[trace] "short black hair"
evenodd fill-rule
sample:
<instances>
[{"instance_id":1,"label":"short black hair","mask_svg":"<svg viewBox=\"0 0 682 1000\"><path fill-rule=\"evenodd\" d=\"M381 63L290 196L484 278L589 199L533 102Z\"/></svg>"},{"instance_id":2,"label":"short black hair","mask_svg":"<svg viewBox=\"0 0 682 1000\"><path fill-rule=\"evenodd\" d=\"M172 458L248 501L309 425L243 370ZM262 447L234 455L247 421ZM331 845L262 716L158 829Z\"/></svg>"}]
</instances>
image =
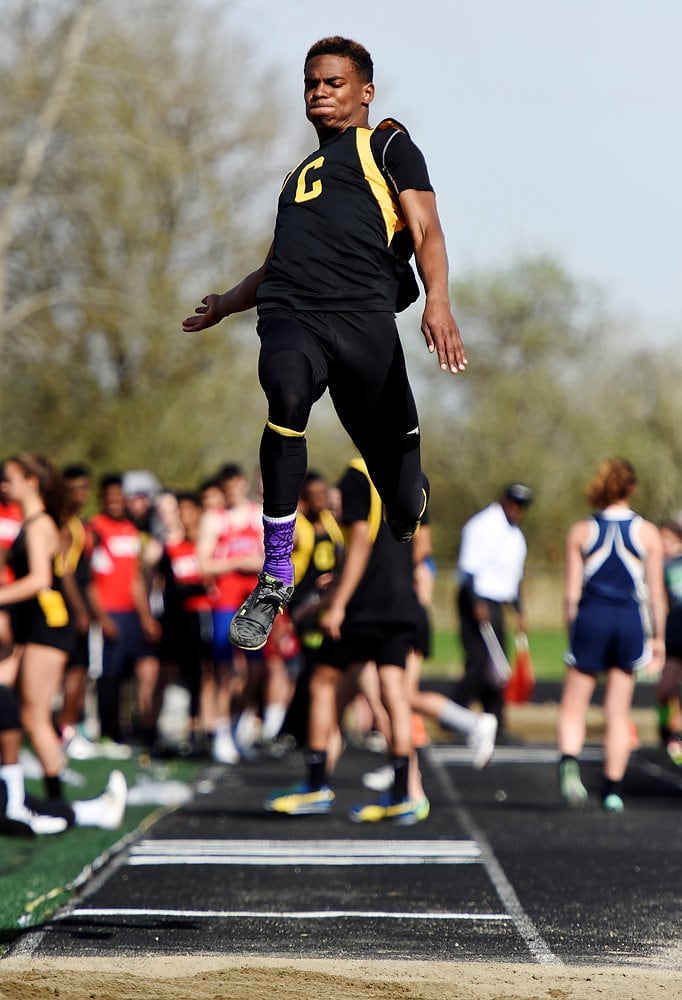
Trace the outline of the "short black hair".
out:
<instances>
[{"instance_id":1,"label":"short black hair","mask_svg":"<svg viewBox=\"0 0 682 1000\"><path fill-rule=\"evenodd\" d=\"M99 492L101 496L110 486L120 486L122 489L123 481L123 477L121 473L109 473L102 476L99 481Z\"/></svg>"},{"instance_id":2,"label":"short black hair","mask_svg":"<svg viewBox=\"0 0 682 1000\"><path fill-rule=\"evenodd\" d=\"M185 502L189 502L198 507L201 507L201 498L198 492L186 490L177 493L176 496L178 503Z\"/></svg>"},{"instance_id":3,"label":"short black hair","mask_svg":"<svg viewBox=\"0 0 682 1000\"><path fill-rule=\"evenodd\" d=\"M198 487L200 494L210 489L217 489L222 491L221 481L217 475L216 475L201 481Z\"/></svg>"},{"instance_id":4,"label":"short black hair","mask_svg":"<svg viewBox=\"0 0 682 1000\"><path fill-rule=\"evenodd\" d=\"M62 468L62 477L66 480L72 480L84 478L89 478L91 474L89 467L81 463L72 463Z\"/></svg>"},{"instance_id":5,"label":"short black hair","mask_svg":"<svg viewBox=\"0 0 682 1000\"><path fill-rule=\"evenodd\" d=\"M236 478L245 478L243 467L236 463L227 463L220 467L215 477L219 483Z\"/></svg>"},{"instance_id":6,"label":"short black hair","mask_svg":"<svg viewBox=\"0 0 682 1000\"><path fill-rule=\"evenodd\" d=\"M373 79L373 62L370 54L364 46L352 40L339 36L329 36L313 44L308 51L305 58L304 68L312 58L324 55L334 55L349 59L353 64L361 80L365 83L371 83Z\"/></svg>"}]
</instances>

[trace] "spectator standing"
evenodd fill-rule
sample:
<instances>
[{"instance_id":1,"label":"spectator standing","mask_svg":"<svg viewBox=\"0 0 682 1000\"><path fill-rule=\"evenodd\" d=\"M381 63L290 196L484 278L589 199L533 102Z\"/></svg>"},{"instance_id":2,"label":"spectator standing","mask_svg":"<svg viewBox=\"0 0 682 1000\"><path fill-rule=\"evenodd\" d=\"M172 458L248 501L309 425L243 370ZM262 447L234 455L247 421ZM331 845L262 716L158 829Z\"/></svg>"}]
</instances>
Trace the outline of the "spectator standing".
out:
<instances>
[{"instance_id":1,"label":"spectator standing","mask_svg":"<svg viewBox=\"0 0 682 1000\"><path fill-rule=\"evenodd\" d=\"M668 607L665 642L666 648L666 657L657 690L660 729L662 741L670 758L678 765L682 764L682 711L680 707L680 683L682 679L682 527L675 521L663 524L660 529L664 548L664 578Z\"/></svg>"},{"instance_id":2,"label":"spectator standing","mask_svg":"<svg viewBox=\"0 0 682 1000\"><path fill-rule=\"evenodd\" d=\"M490 656L481 632L482 623L490 623L503 649L505 645L505 606L511 606L515 612L517 631L525 631L521 592L527 549L527 545L521 526L533 498L532 490L524 483L514 482L505 488L500 498L473 516L462 528L458 562L458 581L457 604L464 655L464 675L455 686L454 701L466 707L478 700L484 711L497 717L499 735L503 727L503 684L491 668Z\"/></svg>"},{"instance_id":3,"label":"spectator standing","mask_svg":"<svg viewBox=\"0 0 682 1000\"><path fill-rule=\"evenodd\" d=\"M378 668L382 701L389 717L393 779L392 789L377 801L352 808L348 818L357 823L388 821L407 826L425 819L430 812L427 798L411 799L408 791L409 765L412 752L411 715L405 679L405 666L416 621L416 597L413 587L412 547L395 541L383 519L381 500L369 477L365 462L354 460L339 484L342 500L342 522L348 534L346 557L329 606L320 619L325 636L320 648L311 683L307 761L307 780L300 786L271 795L266 801L266 809L295 815L328 812L336 796L329 786L328 753L338 726L337 695L343 673L354 664L372 661Z\"/></svg>"},{"instance_id":4,"label":"spectator standing","mask_svg":"<svg viewBox=\"0 0 682 1000\"><path fill-rule=\"evenodd\" d=\"M99 489L100 511L88 520L87 526L90 539L90 560L92 579L90 594L94 614L102 632L103 642L101 673L97 681L97 696L101 735L117 743L122 739L121 714L121 689L123 681L133 676L135 681L137 729L145 744L151 747L154 741L157 704L156 695L159 667L154 644L160 639L160 625L152 614L141 562L142 545L139 530L125 514L124 498L121 475L113 474L101 478Z\"/></svg>"},{"instance_id":5,"label":"spectator standing","mask_svg":"<svg viewBox=\"0 0 682 1000\"><path fill-rule=\"evenodd\" d=\"M19 649L12 665L18 667L17 679L22 726L30 738L43 769L48 798L59 800L62 796L60 773L63 765L62 745L52 721L52 705L62 686L64 669L73 640L73 633L63 592L62 581L56 566L62 547L60 528L65 515L65 496L61 476L48 459L34 454L22 454L8 460L3 467L10 498L20 504L24 518L7 558L14 579L0 587L0 605L9 611L13 641Z\"/></svg>"},{"instance_id":6,"label":"spectator standing","mask_svg":"<svg viewBox=\"0 0 682 1000\"><path fill-rule=\"evenodd\" d=\"M607 459L600 464L585 493L595 513L571 526L566 541L565 587L565 618L570 644L558 722L560 795L569 806L581 806L587 801L588 793L581 780L578 760L585 738L585 718L599 674L606 674L604 706L604 776L601 802L607 812L623 811L622 784L631 749L630 711L636 671L646 668L658 672L664 663L666 606L663 579L663 545L658 528L631 510L630 498L638 483L632 464L622 459Z\"/></svg>"},{"instance_id":7,"label":"spectator standing","mask_svg":"<svg viewBox=\"0 0 682 1000\"><path fill-rule=\"evenodd\" d=\"M246 657L232 646L229 635L230 624L239 606L255 585L263 556L261 506L248 497L249 482L240 466L228 463L217 476L224 499L223 508L209 507L201 517L197 542L197 556L200 574L211 583L212 600L213 650L217 676L215 736L213 747L214 758L221 763L234 763L240 758L232 733L233 702L244 687L248 666Z\"/></svg>"}]
</instances>

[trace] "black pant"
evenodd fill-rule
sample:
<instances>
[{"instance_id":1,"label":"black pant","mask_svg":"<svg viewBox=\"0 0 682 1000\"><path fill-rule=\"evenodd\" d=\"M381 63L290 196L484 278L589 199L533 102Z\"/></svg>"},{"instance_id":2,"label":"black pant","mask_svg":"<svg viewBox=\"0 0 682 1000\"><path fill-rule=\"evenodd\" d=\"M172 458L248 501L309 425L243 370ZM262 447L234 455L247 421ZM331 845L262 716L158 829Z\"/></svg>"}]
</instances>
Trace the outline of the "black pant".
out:
<instances>
[{"instance_id":1,"label":"black pant","mask_svg":"<svg viewBox=\"0 0 682 1000\"><path fill-rule=\"evenodd\" d=\"M495 679L491 668L489 655L480 631L479 623L474 614L474 599L470 588L464 587L459 590L457 597L457 605L461 630L460 634L465 656L464 675L455 685L453 698L458 703L467 707L474 701L479 701L484 711L493 714L497 717L500 731L503 724L503 689ZM491 624L503 648L505 644L503 604L487 601Z\"/></svg>"},{"instance_id":2,"label":"black pant","mask_svg":"<svg viewBox=\"0 0 682 1000\"><path fill-rule=\"evenodd\" d=\"M369 473L391 517L401 522L417 521L423 505L418 417L394 316L388 313L301 313L267 312L259 318L258 331L261 341L259 377L268 401L268 420L277 427L300 434L305 430L313 404L328 390L343 426L367 464ZM261 443L264 513L271 517L283 517L295 512L307 462L305 438L282 434L266 426Z\"/></svg>"}]
</instances>

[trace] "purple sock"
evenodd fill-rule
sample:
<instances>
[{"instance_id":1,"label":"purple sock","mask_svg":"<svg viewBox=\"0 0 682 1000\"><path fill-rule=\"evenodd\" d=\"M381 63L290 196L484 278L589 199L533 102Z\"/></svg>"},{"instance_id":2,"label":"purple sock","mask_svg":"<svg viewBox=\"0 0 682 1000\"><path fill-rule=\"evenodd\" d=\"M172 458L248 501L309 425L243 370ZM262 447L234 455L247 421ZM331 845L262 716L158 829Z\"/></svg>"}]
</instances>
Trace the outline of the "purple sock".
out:
<instances>
[{"instance_id":1,"label":"purple sock","mask_svg":"<svg viewBox=\"0 0 682 1000\"><path fill-rule=\"evenodd\" d=\"M282 580L286 586L292 585L294 581L294 572L291 557L293 549L293 541L296 518L295 514L286 519L270 519L263 515L265 558L263 572L272 577Z\"/></svg>"}]
</instances>

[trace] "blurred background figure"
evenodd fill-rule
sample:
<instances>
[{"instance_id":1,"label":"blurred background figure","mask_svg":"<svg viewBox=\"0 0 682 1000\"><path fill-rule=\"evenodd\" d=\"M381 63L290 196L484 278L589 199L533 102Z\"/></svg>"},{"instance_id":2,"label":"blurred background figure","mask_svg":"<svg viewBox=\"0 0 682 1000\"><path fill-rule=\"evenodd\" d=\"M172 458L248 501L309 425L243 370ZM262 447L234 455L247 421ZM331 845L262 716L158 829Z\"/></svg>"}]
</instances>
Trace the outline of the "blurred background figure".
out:
<instances>
[{"instance_id":1,"label":"blurred background figure","mask_svg":"<svg viewBox=\"0 0 682 1000\"><path fill-rule=\"evenodd\" d=\"M506 643L504 612L507 605L515 611L517 631L526 632L522 608L521 587L528 547L521 526L533 498L532 490L525 484L516 482L508 485L499 498L467 521L462 528L457 571L459 585L457 600L461 640L464 652L464 675L455 686L453 700L466 708L474 701L479 701L484 711L495 716L498 723L498 736L503 730L503 684L491 668L490 654L481 633L481 625L489 622L503 649Z\"/></svg>"},{"instance_id":2,"label":"blurred background figure","mask_svg":"<svg viewBox=\"0 0 682 1000\"><path fill-rule=\"evenodd\" d=\"M622 459L608 459L600 464L585 494L595 513L571 526L566 541L565 587L565 619L570 645L558 721L560 795L569 806L582 806L589 796L581 780L578 760L585 740L585 718L599 674L607 674L604 707L604 776L601 799L604 809L613 812L623 811L622 784L631 749L630 711L636 671L646 668L656 672L663 666L666 607L663 579L663 545L658 528L632 511L629 500L638 483L632 464ZM651 641L647 642L651 620Z\"/></svg>"},{"instance_id":3,"label":"blurred background figure","mask_svg":"<svg viewBox=\"0 0 682 1000\"><path fill-rule=\"evenodd\" d=\"M671 759L676 765L682 765L682 712L680 706L680 683L682 679L682 526L674 520L660 525L664 556L664 581L668 604L665 639L666 657L657 690L660 735L662 743Z\"/></svg>"}]
</instances>

